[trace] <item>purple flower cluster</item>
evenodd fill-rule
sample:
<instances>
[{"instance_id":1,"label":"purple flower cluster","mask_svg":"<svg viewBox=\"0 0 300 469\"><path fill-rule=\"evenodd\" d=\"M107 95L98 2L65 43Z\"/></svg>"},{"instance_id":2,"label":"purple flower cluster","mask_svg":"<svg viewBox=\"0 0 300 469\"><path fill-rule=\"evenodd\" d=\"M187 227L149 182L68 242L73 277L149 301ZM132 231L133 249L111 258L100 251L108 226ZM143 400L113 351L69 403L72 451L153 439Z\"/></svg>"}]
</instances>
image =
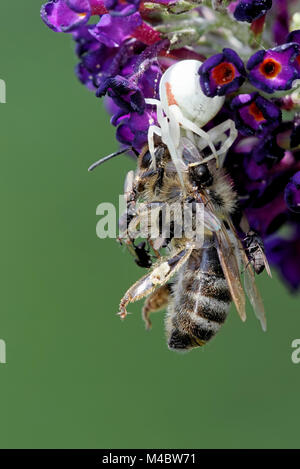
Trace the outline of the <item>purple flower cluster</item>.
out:
<instances>
[{"instance_id":1,"label":"purple flower cluster","mask_svg":"<svg viewBox=\"0 0 300 469\"><path fill-rule=\"evenodd\" d=\"M139 151L147 141L148 124L156 119L151 107L145 106L145 98L157 97L160 78L165 68L183 56L189 58L200 58L198 54L188 49L181 48L171 53L167 52L169 41L161 37L160 33L144 20L145 13L139 0L53 0L42 6L41 13L42 19L53 31L71 33L76 43L76 53L80 60L76 68L78 79L99 97L106 96L106 107L112 115L111 123L117 127L117 140L123 145L131 145ZM89 20L93 16L99 17L99 21L90 25ZM156 0L161 4L175 3L174 0Z\"/></svg>"},{"instance_id":2,"label":"purple flower cluster","mask_svg":"<svg viewBox=\"0 0 300 469\"><path fill-rule=\"evenodd\" d=\"M293 83L300 78L300 66L299 62L300 50L300 43L299 36L297 41L296 31L291 42L287 37L288 42L277 47L267 50L259 50L248 59L246 67L248 71L247 73L243 62L236 52L230 49L223 49L223 53L214 55L205 61L199 70L200 81L203 92L208 96L213 97L217 95L221 96L238 90L246 79L256 88L270 94L274 93L281 90L289 90L293 87Z\"/></svg>"},{"instance_id":3,"label":"purple flower cluster","mask_svg":"<svg viewBox=\"0 0 300 469\"><path fill-rule=\"evenodd\" d=\"M79 59L76 71L79 80L98 97L105 97L107 109L112 116L111 123L117 128L116 137L121 144L131 146L139 152L146 143L149 125L156 122L156 115L152 106L146 105L145 98L159 98L159 82L164 71L175 62L186 59L197 59L203 63L198 72L200 84L204 94L209 97L225 96L224 109L208 124L209 128L223 121L224 117L234 119L239 136L227 154L225 165L233 180L240 199L240 214L246 215L251 228L256 231L264 240L269 261L278 268L292 290L300 288L300 99L296 89L300 74L300 30L288 32L292 12L288 0L272 0L258 0L240 0L231 2L227 9L220 10L217 15L226 14L225 28L229 21L250 23L248 41L239 48L234 46L240 41L229 41L221 52L219 47L221 30L210 30L203 43L197 39L197 24L193 30L195 15L207 25L207 12L200 8L194 9L191 15L185 5L181 7L181 0L156 0L145 3L139 0L52 0L42 6L41 14L44 21L53 31L70 33L76 45L76 53ZM253 46L253 35L260 33L266 24L272 29L266 37L273 35L275 42L264 49ZM174 7L181 8L185 26L180 33L180 14L170 16ZM209 19L213 27L213 8ZM189 31L194 31L189 42ZM266 14L270 20L265 23Z\"/></svg>"},{"instance_id":4,"label":"purple flower cluster","mask_svg":"<svg viewBox=\"0 0 300 469\"><path fill-rule=\"evenodd\" d=\"M241 205L252 229L256 230L265 239L270 261L279 267L283 276L294 290L300 287L300 269L295 269L295 260L292 253L298 252L297 264L300 264L300 246L299 231L300 209L300 120L297 110L299 106L299 98L281 92L292 92L300 83L300 51L300 31L296 30L289 34L280 46L256 52L244 63L234 50L228 49L207 59L199 69L200 82L203 92L210 97L227 95L228 116L234 119L240 136L228 153L226 164L229 168L243 201ZM284 240L284 255L289 255L292 274L289 270L289 263L287 259L282 269L282 258L279 254L281 244L275 234L283 225L290 226L292 230L291 242ZM240 171L241 154L243 154L243 175ZM290 246L291 253L287 253ZM243 88L249 92L244 93ZM283 113L286 117L284 123Z\"/></svg>"}]
</instances>

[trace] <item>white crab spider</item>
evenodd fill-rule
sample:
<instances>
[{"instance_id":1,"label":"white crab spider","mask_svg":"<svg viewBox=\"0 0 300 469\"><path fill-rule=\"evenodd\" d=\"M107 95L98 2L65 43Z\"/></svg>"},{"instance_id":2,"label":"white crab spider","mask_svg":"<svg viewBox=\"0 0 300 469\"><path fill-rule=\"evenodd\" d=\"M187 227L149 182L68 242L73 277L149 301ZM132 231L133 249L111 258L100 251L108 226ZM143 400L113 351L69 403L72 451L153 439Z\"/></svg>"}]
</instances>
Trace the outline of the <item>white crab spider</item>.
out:
<instances>
[{"instance_id":1,"label":"white crab spider","mask_svg":"<svg viewBox=\"0 0 300 469\"><path fill-rule=\"evenodd\" d=\"M201 128L206 124L219 112L225 101L225 97L208 98L202 91L200 84L198 72L202 62L195 60L183 60L169 67L161 78L159 90L160 100L147 98L145 103L156 106L158 126L150 125L148 132L148 143L154 166L155 166L154 143L154 134L158 135L167 146L183 187L183 182L181 171L183 163L182 156L181 134L185 130L188 137L193 141L195 135L198 136L197 146L200 151L209 145L212 155L200 161L202 163L214 158L221 167L227 151L237 137L237 131L234 123L230 118L207 132ZM214 143L221 143L220 150L216 150ZM229 137L224 133L228 130L230 131Z\"/></svg>"}]
</instances>

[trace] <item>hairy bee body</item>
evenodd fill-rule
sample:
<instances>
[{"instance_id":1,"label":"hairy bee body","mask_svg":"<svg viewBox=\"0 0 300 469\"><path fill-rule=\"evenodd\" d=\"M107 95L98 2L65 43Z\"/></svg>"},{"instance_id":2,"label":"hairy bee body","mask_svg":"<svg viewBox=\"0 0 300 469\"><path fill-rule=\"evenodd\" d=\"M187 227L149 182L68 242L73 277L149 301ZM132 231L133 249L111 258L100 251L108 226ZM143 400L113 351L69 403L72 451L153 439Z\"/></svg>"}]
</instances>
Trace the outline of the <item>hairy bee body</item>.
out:
<instances>
[{"instance_id":1,"label":"hairy bee body","mask_svg":"<svg viewBox=\"0 0 300 469\"><path fill-rule=\"evenodd\" d=\"M178 273L172 287L173 292L169 303L166 321L166 326L168 345L170 349L185 350L203 345L207 342L215 335L226 320L231 301L231 296L229 290L212 237L206 237L202 248L193 250L188 260Z\"/></svg>"},{"instance_id":2,"label":"hairy bee body","mask_svg":"<svg viewBox=\"0 0 300 469\"><path fill-rule=\"evenodd\" d=\"M117 240L122 244L124 240L139 266L151 270L127 290L120 301L119 314L122 319L127 316L127 305L146 297L142 313L147 328L151 327L150 315L154 312L166 309L166 328L168 345L171 350L182 351L201 346L213 338L227 318L230 305L233 300L241 320L246 321L246 293L262 328L266 331L266 318L262 300L255 283L254 274L259 273L265 268L271 277L271 272L264 250L263 242L256 233L249 231L244 241L245 249L237 232L250 226L244 216L237 228L232 218L237 206L237 197L232 182L223 168L213 162L215 155L204 157L194 138L181 135L178 149L183 158L177 158L176 149L171 159L169 148L161 138L144 147L138 158L136 171L129 171L125 179L124 192L126 210L119 219L120 235ZM92 165L89 171L125 151L121 150L105 157ZM241 282L241 272L244 277L244 288ZM146 240L136 244L140 238ZM156 257L156 263L151 261Z\"/></svg>"},{"instance_id":3,"label":"hairy bee body","mask_svg":"<svg viewBox=\"0 0 300 469\"><path fill-rule=\"evenodd\" d=\"M185 149L183 153L183 168L180 180L169 154L167 147L163 144L158 144L155 150L156 162L154 167L148 147L140 154L129 205L141 201L148 207L155 207L155 219L159 226L158 234L152 237L152 232L147 238L157 259L151 271L129 288L121 300L119 313L122 319L126 317L128 304L146 297L142 313L147 328L151 327L150 314L162 310L167 310L165 323L168 346L172 350L183 351L204 345L213 338L226 320L232 300L242 320L246 320L245 297L240 277L242 265L246 273L246 291L257 316L265 329L265 317L262 302L254 282L254 277L245 252L231 221L231 217L237 207L237 196L232 186L232 182L223 168L218 168L211 162L201 164L201 157L193 144L185 139ZM185 225L179 237L176 229L184 218L188 206L193 231L198 222L203 235L199 243L195 234L190 237ZM153 220L145 217L146 210L136 208L132 220L128 226L128 232L139 223L145 220L153 227ZM164 218L163 209L171 204L177 205L172 214ZM196 217L198 207L203 209L204 215L200 223ZM170 227L169 232L164 226Z\"/></svg>"}]
</instances>

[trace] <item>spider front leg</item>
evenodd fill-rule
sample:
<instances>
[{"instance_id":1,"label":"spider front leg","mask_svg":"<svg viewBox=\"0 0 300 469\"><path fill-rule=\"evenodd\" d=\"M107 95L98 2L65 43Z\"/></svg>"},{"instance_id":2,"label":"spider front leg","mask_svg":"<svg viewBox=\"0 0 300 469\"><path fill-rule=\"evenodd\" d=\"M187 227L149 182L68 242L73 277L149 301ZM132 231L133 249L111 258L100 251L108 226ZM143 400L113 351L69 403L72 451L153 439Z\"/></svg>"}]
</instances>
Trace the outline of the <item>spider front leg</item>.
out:
<instances>
[{"instance_id":1,"label":"spider front leg","mask_svg":"<svg viewBox=\"0 0 300 469\"><path fill-rule=\"evenodd\" d=\"M206 132L196 124L185 117L183 115L180 109L177 105L172 105L169 109L170 115L174 119L181 125L184 130L190 131L202 138L206 144L205 146L209 146L212 152L212 157L208 157L211 159L215 158L218 164L218 153L215 147L212 139L208 132Z\"/></svg>"},{"instance_id":2,"label":"spider front leg","mask_svg":"<svg viewBox=\"0 0 300 469\"><path fill-rule=\"evenodd\" d=\"M160 128L158 126L152 125L151 125L148 130L148 141L149 151L153 162L153 166L155 170L156 168L156 161L155 152L154 139L154 135L156 135L160 137L162 137L162 133Z\"/></svg>"},{"instance_id":3,"label":"spider front leg","mask_svg":"<svg viewBox=\"0 0 300 469\"><path fill-rule=\"evenodd\" d=\"M168 127L168 123L166 119L163 114L162 106L159 100L150 98L145 99L145 103L156 107L157 119L159 126L154 125L150 125L148 132L148 144L150 153L152 158L153 164L154 169L156 169L156 160L155 153L154 138L154 134L160 137L165 144L164 137L167 132Z\"/></svg>"},{"instance_id":4,"label":"spider front leg","mask_svg":"<svg viewBox=\"0 0 300 469\"><path fill-rule=\"evenodd\" d=\"M154 149L153 132L162 137L161 138L163 143L167 146L172 160L176 169L182 187L185 192L185 187L182 175L183 163L181 155L179 154L180 132L179 122L171 115L165 116L162 105L160 101L153 99L149 98L145 100L147 104L154 105L156 106L157 114L157 120L160 127L155 126L151 126L148 131L148 143L151 156L154 158L151 152L150 147ZM151 127L154 129L150 131Z\"/></svg>"},{"instance_id":5,"label":"spider front leg","mask_svg":"<svg viewBox=\"0 0 300 469\"><path fill-rule=\"evenodd\" d=\"M216 143L221 143L221 147L217 152L220 158L219 163L222 168L226 154L228 150L232 145L237 137L238 133L237 129L236 129L234 121L230 119L227 120L208 131L211 139ZM229 130L229 135L227 136L225 132Z\"/></svg>"}]
</instances>

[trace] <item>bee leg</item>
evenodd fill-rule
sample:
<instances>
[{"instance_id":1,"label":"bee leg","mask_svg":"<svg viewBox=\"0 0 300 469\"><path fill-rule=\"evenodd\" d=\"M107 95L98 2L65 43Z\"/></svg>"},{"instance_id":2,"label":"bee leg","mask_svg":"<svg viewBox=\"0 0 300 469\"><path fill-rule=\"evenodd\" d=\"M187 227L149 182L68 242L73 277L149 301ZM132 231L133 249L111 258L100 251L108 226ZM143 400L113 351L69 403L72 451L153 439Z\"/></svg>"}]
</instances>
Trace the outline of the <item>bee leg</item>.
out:
<instances>
[{"instance_id":1,"label":"bee leg","mask_svg":"<svg viewBox=\"0 0 300 469\"><path fill-rule=\"evenodd\" d=\"M165 284L157 289L150 295L149 295L144 304L142 312L142 317L146 325L146 329L150 329L152 325L149 317L151 313L156 312L163 310L167 306L171 289L170 284Z\"/></svg>"},{"instance_id":2,"label":"bee leg","mask_svg":"<svg viewBox=\"0 0 300 469\"><path fill-rule=\"evenodd\" d=\"M154 289L167 283L169 280L188 259L194 247L193 244L187 248L177 252L171 257L157 263L154 267L154 269L139 280L131 287L127 290L120 303L119 315L123 320L127 314L126 308L129 303L137 301L147 296L154 291Z\"/></svg>"},{"instance_id":3,"label":"bee leg","mask_svg":"<svg viewBox=\"0 0 300 469\"><path fill-rule=\"evenodd\" d=\"M148 242L153 251L155 255L158 259L161 257L159 251L157 250L156 249L152 240L153 239L148 238Z\"/></svg>"},{"instance_id":4,"label":"bee leg","mask_svg":"<svg viewBox=\"0 0 300 469\"><path fill-rule=\"evenodd\" d=\"M135 239L128 238L126 241L126 245L128 250L130 253L134 258L134 259L136 263L139 259L139 257L137 255L134 242L135 242Z\"/></svg>"}]
</instances>

